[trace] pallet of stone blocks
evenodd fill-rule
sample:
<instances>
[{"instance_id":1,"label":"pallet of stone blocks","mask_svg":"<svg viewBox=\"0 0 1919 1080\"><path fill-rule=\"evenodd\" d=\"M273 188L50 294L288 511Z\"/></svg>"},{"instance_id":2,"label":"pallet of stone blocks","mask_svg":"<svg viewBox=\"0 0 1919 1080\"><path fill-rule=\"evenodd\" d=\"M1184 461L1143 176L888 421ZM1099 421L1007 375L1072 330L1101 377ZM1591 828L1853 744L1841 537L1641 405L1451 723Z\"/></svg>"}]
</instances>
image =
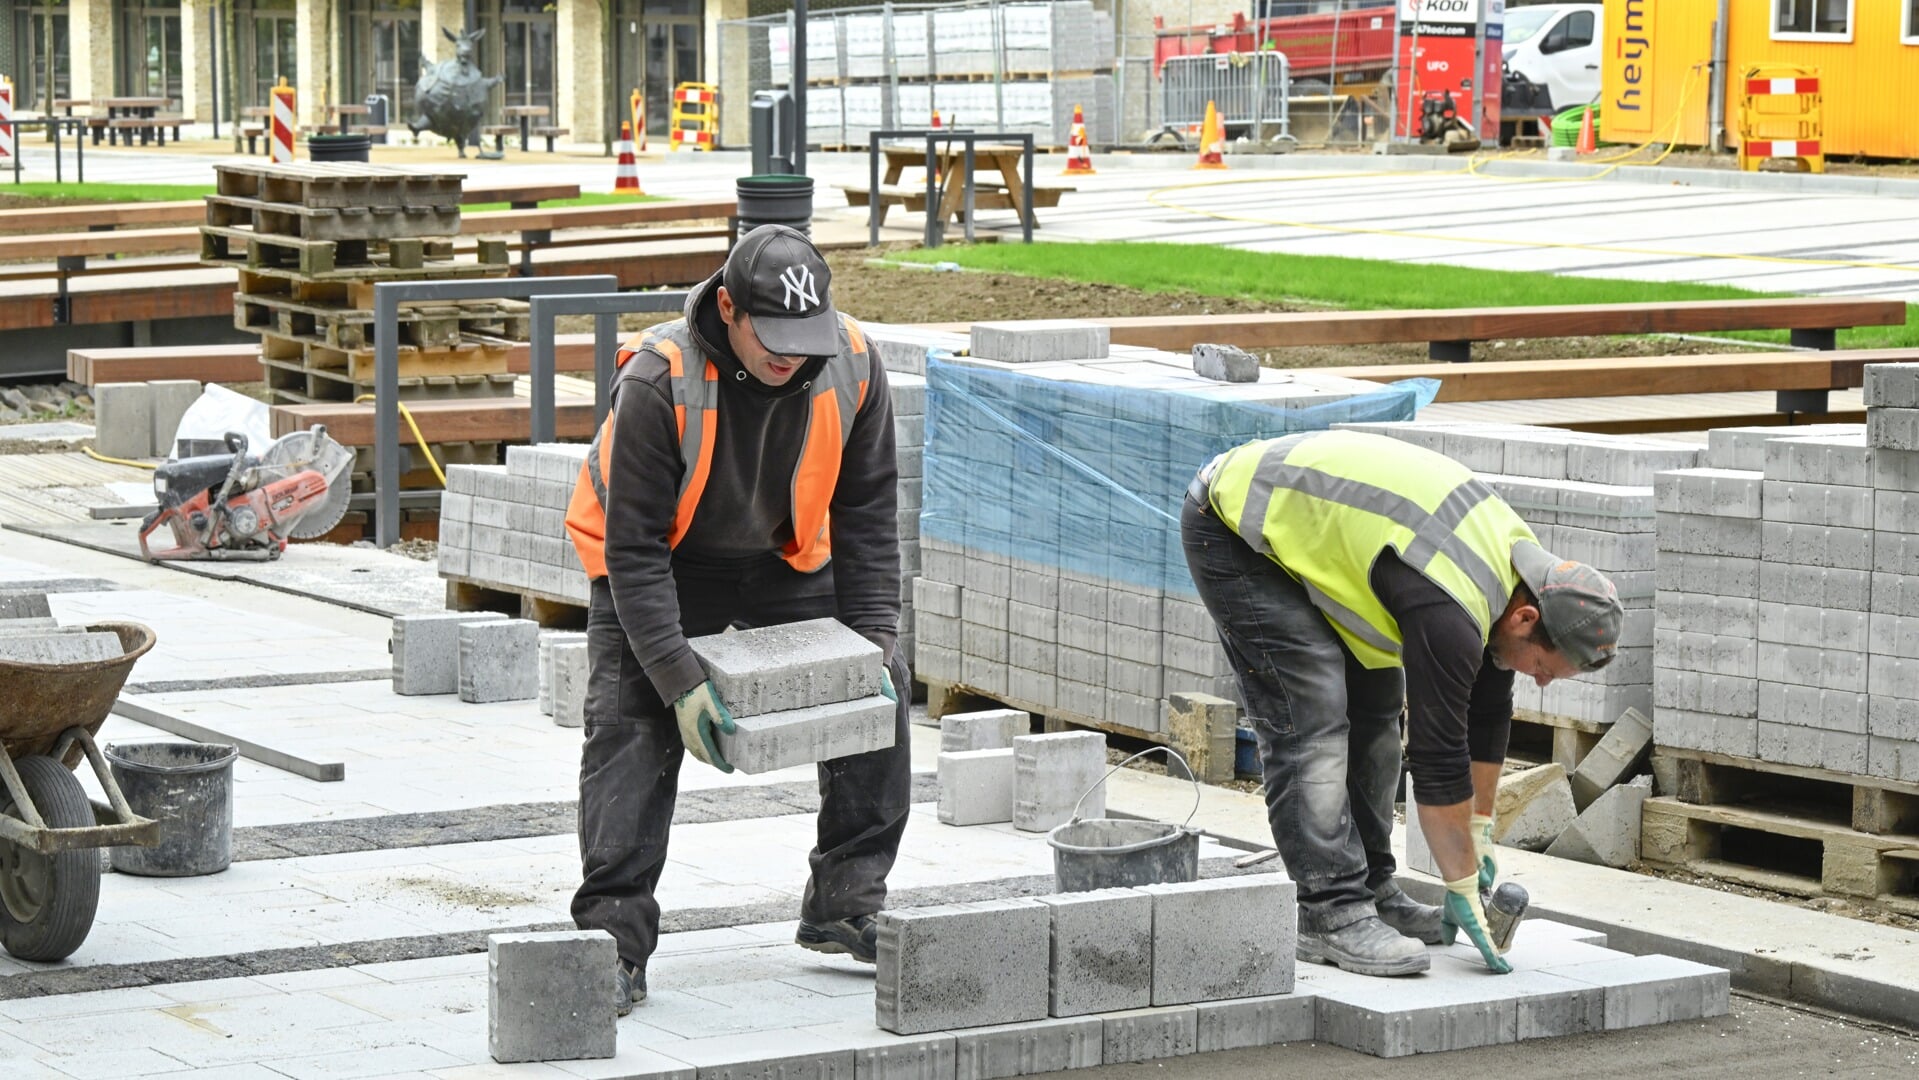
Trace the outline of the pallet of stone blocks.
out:
<instances>
[{"instance_id":1,"label":"pallet of stone blocks","mask_svg":"<svg viewBox=\"0 0 1919 1080\"><path fill-rule=\"evenodd\" d=\"M832 760L891 747L895 744L898 704L882 687L891 677L879 647L830 617L693 638L688 643L734 722L734 731L719 730L718 749L730 765L749 774Z\"/></svg>"},{"instance_id":2,"label":"pallet of stone blocks","mask_svg":"<svg viewBox=\"0 0 1919 1080\"><path fill-rule=\"evenodd\" d=\"M489 602L484 590L520 595L545 604L584 608L590 598L586 576L565 527L565 515L588 448L577 443L509 447L503 466L477 465L447 469L447 490L442 497L438 557L439 574L449 581L449 604L457 606ZM565 616L556 611L543 624Z\"/></svg>"},{"instance_id":3,"label":"pallet of stone blocks","mask_svg":"<svg viewBox=\"0 0 1919 1080\"><path fill-rule=\"evenodd\" d=\"M936 352L928 367L919 579L914 590L915 674L930 687L957 688L1059 721L1163 739L1165 695L1186 690L1233 697L1238 693L1210 620L1193 589L1179 538L1178 515L1187 486L1205 460L1244 441L1348 421L1404 419L1417 405L1413 390L1302 373L1261 372L1257 383L1223 383L1198 376L1189 355L1110 345L1102 325L1064 322L975 325L967 358ZM919 334L894 340L883 329L872 335L889 364L912 364L929 342Z\"/></svg>"}]
</instances>

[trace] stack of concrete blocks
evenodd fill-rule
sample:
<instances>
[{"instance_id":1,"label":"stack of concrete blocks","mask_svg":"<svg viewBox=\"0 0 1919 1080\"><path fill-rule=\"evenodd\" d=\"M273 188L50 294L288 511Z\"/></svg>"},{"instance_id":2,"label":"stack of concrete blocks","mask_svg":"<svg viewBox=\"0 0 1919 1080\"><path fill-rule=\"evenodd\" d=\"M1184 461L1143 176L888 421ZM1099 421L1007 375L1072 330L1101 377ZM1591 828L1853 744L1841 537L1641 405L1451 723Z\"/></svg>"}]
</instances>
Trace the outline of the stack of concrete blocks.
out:
<instances>
[{"instance_id":1,"label":"stack of concrete blocks","mask_svg":"<svg viewBox=\"0 0 1919 1080\"><path fill-rule=\"evenodd\" d=\"M932 38L937 50L936 70L939 76L993 75L994 71L995 30L991 12L985 8L937 8L932 13Z\"/></svg>"},{"instance_id":2,"label":"stack of concrete blocks","mask_svg":"<svg viewBox=\"0 0 1919 1080\"><path fill-rule=\"evenodd\" d=\"M919 526L923 487L923 453L925 422L926 385L923 374L889 371L888 382L894 411L896 451L898 465L897 508L902 575L901 586L901 610L898 641L899 654L911 670L916 644L915 585L921 573L921 554Z\"/></svg>"},{"instance_id":3,"label":"stack of concrete blocks","mask_svg":"<svg viewBox=\"0 0 1919 1080\"><path fill-rule=\"evenodd\" d=\"M937 763L938 817L942 823L958 826L1012 822L1014 813L1015 764L1013 740L1029 733L1031 716L1020 710L1002 709L945 715L941 720L941 748Z\"/></svg>"},{"instance_id":4,"label":"stack of concrete blocks","mask_svg":"<svg viewBox=\"0 0 1919 1080\"><path fill-rule=\"evenodd\" d=\"M618 959L615 942L605 930L493 934L488 937L488 1027L490 1056L500 1063L610 1058L616 1056L616 1013L608 987Z\"/></svg>"},{"instance_id":5,"label":"stack of concrete blocks","mask_svg":"<svg viewBox=\"0 0 1919 1080\"><path fill-rule=\"evenodd\" d=\"M1194 473L1213 455L1254 438L1328 426L1334 420L1410 416L1411 397L1372 383L1266 369L1257 382L1228 384L1200 377L1188 355L1111 345L1100 324L1057 321L975 325L967 338L872 325L868 334L889 370L923 369L929 351L941 358L944 385L929 386L919 580L914 602L915 672L923 681L962 685L1032 712L1156 734L1164 730L1166 693L1193 691L1232 699L1238 692L1210 619L1193 590L1178 532L1179 507ZM945 352L964 345L969 356Z\"/></svg>"},{"instance_id":6,"label":"stack of concrete blocks","mask_svg":"<svg viewBox=\"0 0 1919 1080\"><path fill-rule=\"evenodd\" d=\"M535 594L583 606L591 598L586 577L564 527L566 511L588 448L582 443L508 447L506 466L454 466L447 469L447 489L442 499L438 556L440 574L507 591Z\"/></svg>"},{"instance_id":7,"label":"stack of concrete blocks","mask_svg":"<svg viewBox=\"0 0 1919 1080\"><path fill-rule=\"evenodd\" d=\"M507 616L490 612L437 612L395 616L392 621L389 648L393 664L392 687L396 694L407 696L454 694L461 689L461 628L469 624L505 622ZM535 669L537 695L537 639L533 655L527 659Z\"/></svg>"},{"instance_id":8,"label":"stack of concrete blocks","mask_svg":"<svg viewBox=\"0 0 1919 1080\"><path fill-rule=\"evenodd\" d=\"M734 720L736 731L717 735L719 751L732 766L746 773L760 773L888 748L895 743L896 705L882 690L882 680L889 678L879 648L834 619L819 619L690 639L689 644Z\"/></svg>"},{"instance_id":9,"label":"stack of concrete blocks","mask_svg":"<svg viewBox=\"0 0 1919 1080\"><path fill-rule=\"evenodd\" d=\"M837 146L846 144L844 101L844 88L837 86L809 86L806 93L805 114L806 137L808 141L825 146Z\"/></svg>"},{"instance_id":10,"label":"stack of concrete blocks","mask_svg":"<svg viewBox=\"0 0 1919 1080\"><path fill-rule=\"evenodd\" d=\"M1631 707L1650 715L1654 697L1655 473L1695 466L1702 453L1697 445L1639 436L1611 436L1509 424L1421 422L1406 424L1365 424L1344 426L1399 438L1445 454L1477 472L1533 529L1545 549L1561 557L1585 562L1605 573L1617 589L1626 614L1616 659L1601 671L1539 687L1525 679L1515 680L1515 706L1547 718L1560 717L1600 726L1610 724Z\"/></svg>"},{"instance_id":11,"label":"stack of concrete blocks","mask_svg":"<svg viewBox=\"0 0 1919 1080\"><path fill-rule=\"evenodd\" d=\"M95 423L94 449L103 456L124 458L170 457L174 455L176 432L185 413L202 395L203 385L197 380L155 380L147 382L103 383L94 387Z\"/></svg>"},{"instance_id":12,"label":"stack of concrete blocks","mask_svg":"<svg viewBox=\"0 0 1919 1080\"><path fill-rule=\"evenodd\" d=\"M118 634L107 631L93 631L81 626L62 627L53 619L46 593L25 590L0 592L0 659L11 663L53 665L96 662L124 656L124 650Z\"/></svg>"}]
</instances>

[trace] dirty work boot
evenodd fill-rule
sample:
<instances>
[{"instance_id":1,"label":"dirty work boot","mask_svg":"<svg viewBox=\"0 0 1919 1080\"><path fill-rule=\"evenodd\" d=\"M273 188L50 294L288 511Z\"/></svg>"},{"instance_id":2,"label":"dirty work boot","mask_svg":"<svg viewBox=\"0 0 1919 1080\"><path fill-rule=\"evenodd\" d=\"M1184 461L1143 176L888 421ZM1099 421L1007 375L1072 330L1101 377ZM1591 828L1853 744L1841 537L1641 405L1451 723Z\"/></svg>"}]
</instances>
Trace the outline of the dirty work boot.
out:
<instances>
[{"instance_id":1,"label":"dirty work boot","mask_svg":"<svg viewBox=\"0 0 1919 1080\"><path fill-rule=\"evenodd\" d=\"M1311 933L1301 930L1298 936L1296 952L1298 960L1332 965L1359 974L1375 976L1394 976L1414 974L1428 970L1431 956L1420 942L1400 934L1377 917L1368 917L1334 931L1323 933Z\"/></svg>"},{"instance_id":2,"label":"dirty work boot","mask_svg":"<svg viewBox=\"0 0 1919 1080\"><path fill-rule=\"evenodd\" d=\"M795 942L803 948L822 953L844 954L861 963L872 964L876 962L876 925L873 915L863 915L824 923L799 922Z\"/></svg>"},{"instance_id":3,"label":"dirty work boot","mask_svg":"<svg viewBox=\"0 0 1919 1080\"><path fill-rule=\"evenodd\" d=\"M645 1001L648 993L645 972L636 966L621 960L617 965L616 986L616 1014L620 1016L629 1015L634 1004Z\"/></svg>"},{"instance_id":4,"label":"dirty work boot","mask_svg":"<svg viewBox=\"0 0 1919 1080\"><path fill-rule=\"evenodd\" d=\"M1389 881L1375 890L1376 906L1379 917L1387 926L1405 936L1429 945L1436 945L1442 943L1441 908L1418 903L1405 894L1397 883Z\"/></svg>"}]
</instances>

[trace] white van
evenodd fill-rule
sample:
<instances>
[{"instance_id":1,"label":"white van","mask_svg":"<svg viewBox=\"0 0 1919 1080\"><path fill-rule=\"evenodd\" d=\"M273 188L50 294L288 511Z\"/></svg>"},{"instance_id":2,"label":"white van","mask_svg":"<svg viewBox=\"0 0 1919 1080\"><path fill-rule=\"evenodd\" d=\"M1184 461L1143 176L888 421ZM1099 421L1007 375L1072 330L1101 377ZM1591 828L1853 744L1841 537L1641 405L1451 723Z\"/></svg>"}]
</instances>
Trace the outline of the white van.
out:
<instances>
[{"instance_id":1,"label":"white van","mask_svg":"<svg viewBox=\"0 0 1919 1080\"><path fill-rule=\"evenodd\" d=\"M1543 89L1532 91L1530 107L1514 102L1517 115L1551 115L1568 108L1597 100L1601 87L1601 52L1604 23L1602 4L1596 3L1508 6L1504 20L1503 60L1507 76L1506 100L1513 101L1516 75Z\"/></svg>"}]
</instances>

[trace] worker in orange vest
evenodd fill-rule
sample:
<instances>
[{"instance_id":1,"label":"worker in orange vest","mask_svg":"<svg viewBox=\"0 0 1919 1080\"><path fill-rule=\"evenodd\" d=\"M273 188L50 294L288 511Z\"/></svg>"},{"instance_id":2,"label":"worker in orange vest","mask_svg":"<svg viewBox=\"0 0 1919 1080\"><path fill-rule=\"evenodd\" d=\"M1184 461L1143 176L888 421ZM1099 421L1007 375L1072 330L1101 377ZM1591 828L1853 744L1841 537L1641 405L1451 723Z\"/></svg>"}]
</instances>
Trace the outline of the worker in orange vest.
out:
<instances>
[{"instance_id":1,"label":"worker in orange vest","mask_svg":"<svg viewBox=\"0 0 1919 1080\"><path fill-rule=\"evenodd\" d=\"M688 645L688 638L726 630L833 616L878 646L887 658L886 692L898 702L894 748L821 763L818 831L796 939L800 946L872 963L877 955L873 916L882 905L911 802L907 706L899 693L909 678L895 647L902 600L894 421L886 375L855 321L837 313L830 299L830 268L804 233L768 224L742 238L721 270L689 294L683 317L643 332L621 349L611 411L593 442L570 504L565 525L591 582L588 673L579 826L584 875L571 909L580 928L608 930L619 946L616 1004L622 1016L646 996L645 966L657 943L660 909L654 893L663 868L683 753L728 772L714 738L734 722Z\"/></svg>"}]
</instances>

